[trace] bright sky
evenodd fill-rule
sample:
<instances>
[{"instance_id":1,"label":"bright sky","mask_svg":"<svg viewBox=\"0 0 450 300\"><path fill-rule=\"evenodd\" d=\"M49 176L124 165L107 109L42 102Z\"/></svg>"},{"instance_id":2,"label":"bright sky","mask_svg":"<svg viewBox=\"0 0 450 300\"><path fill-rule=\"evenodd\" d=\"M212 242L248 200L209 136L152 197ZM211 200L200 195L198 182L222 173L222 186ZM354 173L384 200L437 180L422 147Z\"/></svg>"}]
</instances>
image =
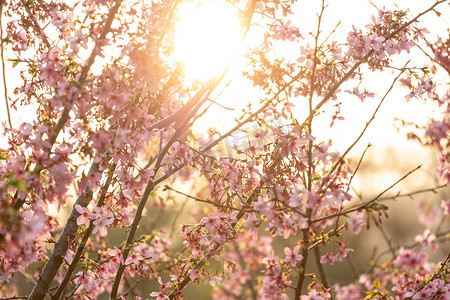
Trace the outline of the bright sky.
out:
<instances>
[{"instance_id":1,"label":"bright sky","mask_svg":"<svg viewBox=\"0 0 450 300\"><path fill-rule=\"evenodd\" d=\"M366 73L366 79L364 84L367 89L373 89L379 93L376 97L367 99L363 104L357 98L343 95L339 100L343 102L342 115L346 116L346 120L339 122L332 128L326 125L330 119L324 121L324 126L316 128L321 136L327 136L334 137L337 148L345 148L357 135L371 116L383 94L389 87L395 75L388 71L382 73ZM395 88L385 101L366 135L364 140L359 144L359 151L369 142L387 145L394 145L405 142L405 134L398 134L392 125L394 117L416 122L423 125L434 108L432 104L426 105L419 101L404 102L404 96L409 92L405 89ZM339 1L328 1L329 5L324 13L323 33L325 37L341 20L341 23L332 39L345 40L347 34L352 28L353 23L357 28L363 28L365 24L369 23L372 15L376 14L376 10L368 1L354 0L343 0ZM315 30L317 22L309 13L314 5L316 10L320 9L320 1L299 1L297 5L295 21L297 26L308 31ZM388 0L374 1L379 9L385 7L390 10L401 9L409 9L413 16L426 9L431 5L433 1L418 1L400 0L396 1ZM439 9L443 14L437 23L436 17L432 12L430 16L424 16L421 23L434 34L438 33L445 36L446 32L450 25L445 16L450 16L450 10L448 5L443 4ZM400 57L394 61L398 67L402 66L409 58ZM415 49L412 55L419 54L415 57L422 57L420 50Z\"/></svg>"},{"instance_id":2,"label":"bright sky","mask_svg":"<svg viewBox=\"0 0 450 300\"><path fill-rule=\"evenodd\" d=\"M369 98L363 103L357 98L344 93L340 94L339 101L343 102L341 113L347 118L343 121L338 121L331 129L329 125L331 120L329 116L316 118L316 125L313 129L316 134L324 140L333 138L336 149L344 151L354 140L358 136L365 124L370 118L376 107L396 75L389 72L366 73L364 85L367 89L377 91L378 95L373 98ZM410 146L406 141L405 134L397 132L393 125L393 117L424 124L435 108L431 103L425 105L420 101L405 102L404 97L409 91L396 87L387 98L379 111L375 120L369 128L365 136L355 149L359 151L363 150L369 141L381 146L403 145ZM330 40L345 41L347 34L352 28L352 24L362 29L371 19L371 15L376 14L376 10L368 1L354 0L342 0L340 1L326 1L330 4L325 10L322 24L323 38L329 34L341 20L341 24ZM219 102L224 105L232 107L236 105L243 107L249 102L254 102L265 97L262 92L244 86L248 83L233 81L225 93L221 95ZM292 23L299 27L304 35L311 31L316 32L317 18L315 12L320 9L321 1L298 1L294 7L295 14L292 18ZM219 127L230 128L230 117L239 113L240 109L230 112L216 106L210 113L211 117L198 122L196 128L201 131L206 126L218 123ZM443 14L438 23L434 14L431 22L429 17L422 18L423 24L433 33L445 34L449 25L445 16L449 16L449 9L443 5ZM409 9L414 16L430 6L430 3L423 1L416 1L400 0L395 3L400 8ZM296 59L298 51L297 47L286 47L282 46L276 48L276 54ZM296 115L299 120L303 121L308 113L304 105L294 100L297 106ZM379 8L384 6L388 9L396 9L393 1L376 1ZM396 64L400 67L404 65L405 58L396 59ZM239 73L231 72L229 79L239 78ZM416 50L417 57L424 56ZM252 31L249 38L252 39Z\"/></svg>"},{"instance_id":3,"label":"bright sky","mask_svg":"<svg viewBox=\"0 0 450 300\"><path fill-rule=\"evenodd\" d=\"M182 3L178 8L178 15L180 19L177 25L177 29L175 37L175 56L184 64L186 76L196 78L203 82L207 82L211 77L216 76L225 70L232 60L238 53L240 41L240 22L233 8L217 1L211 1L200 5L196 5L192 2Z\"/></svg>"},{"instance_id":4,"label":"bright sky","mask_svg":"<svg viewBox=\"0 0 450 300\"><path fill-rule=\"evenodd\" d=\"M210 1L209 4L197 7L191 4L184 5L179 14L180 18L176 40L177 57L185 63L186 74L204 81L223 70L237 50L239 41L239 28L231 7L217 4L221 1ZM345 148L360 131L371 115L384 91L389 87L391 74L367 74L366 88L373 87L381 93L376 98L370 98L363 104L355 97L341 96L340 101L344 102L341 115L346 116L346 121L337 122L333 128L329 128L330 118L325 118L322 125L317 124L315 130L322 138L333 137L337 148ZM432 106L425 106L419 101L406 104L403 98L407 91L396 89L390 95L366 135L372 143L396 144L403 135L396 134L391 122L394 116L423 123L431 112ZM323 25L323 36L327 36L340 20L341 24L331 39L344 41L353 24L358 27L362 27L370 21L371 15L376 13L376 9L367 1L357 0L342 0L338 1L329 1L329 6L325 11ZM249 89L246 81L232 80L230 87L219 99L221 104L227 106L241 105L264 98L263 93L254 89ZM304 32L315 31L317 22L315 13L320 7L320 1L298 1L294 7L295 14L291 21ZM230 112L215 106L209 114L211 117L197 124L196 128L200 130L207 125L212 125L216 122L222 123L223 128L230 128L229 120L239 113L240 109ZM442 5L439 10L444 13L437 23L434 15L432 22L427 22L427 16L422 21L430 31L444 34L449 25L445 17L450 15L448 6ZM414 15L430 6L430 1L397 0L397 4L401 9L409 8ZM17 128L22 121L34 118L33 110L31 107L19 112L12 111L13 126ZM8 94L12 96L13 88L20 78L17 69L7 68ZM3 96L3 85L0 85L0 121L6 120L6 111ZM275 54L295 57L297 49L293 47L284 47ZM239 78L239 59L236 59L227 80ZM396 9L392 0L376 0L377 6ZM304 120L305 109L298 105L298 120ZM359 146L364 148L368 141L363 141ZM4 141L0 136L0 148ZM252 39L252 32L248 38ZM383 86L380 90L380 82Z\"/></svg>"}]
</instances>

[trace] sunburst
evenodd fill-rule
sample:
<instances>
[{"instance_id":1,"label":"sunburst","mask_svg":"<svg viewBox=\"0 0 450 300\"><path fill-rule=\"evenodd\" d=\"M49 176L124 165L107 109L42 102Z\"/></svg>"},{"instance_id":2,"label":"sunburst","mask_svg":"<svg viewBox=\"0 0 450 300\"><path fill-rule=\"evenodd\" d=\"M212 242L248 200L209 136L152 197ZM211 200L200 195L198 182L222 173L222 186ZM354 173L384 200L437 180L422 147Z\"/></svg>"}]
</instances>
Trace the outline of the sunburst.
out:
<instances>
[{"instance_id":1,"label":"sunburst","mask_svg":"<svg viewBox=\"0 0 450 300\"><path fill-rule=\"evenodd\" d=\"M222 1L194 1L180 4L177 10L177 15L179 19L176 24L175 41L175 56L177 60L183 64L186 76L200 81L205 82L224 71L238 52L241 36L241 26L234 7Z\"/></svg>"}]
</instances>

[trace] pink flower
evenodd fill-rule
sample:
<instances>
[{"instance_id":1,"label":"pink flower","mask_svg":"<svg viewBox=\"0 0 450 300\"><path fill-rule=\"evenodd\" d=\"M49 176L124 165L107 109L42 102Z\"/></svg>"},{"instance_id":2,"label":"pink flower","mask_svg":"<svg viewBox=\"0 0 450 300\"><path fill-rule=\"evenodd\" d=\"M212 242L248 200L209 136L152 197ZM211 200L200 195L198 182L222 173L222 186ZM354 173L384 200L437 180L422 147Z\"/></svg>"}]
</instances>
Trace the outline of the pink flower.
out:
<instances>
[{"instance_id":1,"label":"pink flower","mask_svg":"<svg viewBox=\"0 0 450 300\"><path fill-rule=\"evenodd\" d=\"M374 97L375 95L375 93L370 92L366 90L365 90L362 92L359 91L358 87L354 87L352 91L348 90L344 91L350 94L353 94L357 96L363 103L365 99L367 98L365 97Z\"/></svg>"},{"instance_id":2,"label":"pink flower","mask_svg":"<svg viewBox=\"0 0 450 300\"><path fill-rule=\"evenodd\" d=\"M338 246L338 250L339 250L337 255L336 256L336 260L340 261L341 262L343 261L343 257L344 258L349 254L347 253L353 252L353 249L349 248L347 248L347 246L344 241L339 241L337 242Z\"/></svg>"},{"instance_id":3,"label":"pink flower","mask_svg":"<svg viewBox=\"0 0 450 300\"><path fill-rule=\"evenodd\" d=\"M434 243L436 239L436 237L433 233L432 235L430 229L427 228L424 232L423 235L418 235L415 237L415 241L419 243L423 246L426 247L426 246L430 246L433 251L437 250L438 246L438 245Z\"/></svg>"},{"instance_id":4,"label":"pink flower","mask_svg":"<svg viewBox=\"0 0 450 300\"><path fill-rule=\"evenodd\" d=\"M98 232L101 237L106 236L107 232L106 226L107 226L113 223L113 220L107 216L102 215L93 222L96 226L93 231L92 233L95 234Z\"/></svg>"},{"instance_id":5,"label":"pink flower","mask_svg":"<svg viewBox=\"0 0 450 300\"><path fill-rule=\"evenodd\" d=\"M352 216L353 217L348 218L347 223L349 227L349 229L353 234L357 234L360 232L363 225L366 224L364 220L362 219L364 216L364 212L354 212Z\"/></svg>"},{"instance_id":6,"label":"pink flower","mask_svg":"<svg viewBox=\"0 0 450 300\"><path fill-rule=\"evenodd\" d=\"M317 291L314 289L312 289L307 296L305 295L301 296L300 299L303 300L325 300L325 298L323 296L319 295Z\"/></svg>"},{"instance_id":7,"label":"pink flower","mask_svg":"<svg viewBox=\"0 0 450 300\"><path fill-rule=\"evenodd\" d=\"M130 255L125 262L125 266L126 265L132 264L139 265L140 261L144 259L143 258L141 255L134 253Z\"/></svg>"},{"instance_id":8,"label":"pink flower","mask_svg":"<svg viewBox=\"0 0 450 300\"><path fill-rule=\"evenodd\" d=\"M321 257L320 262L322 264L329 263L327 264L333 265L336 259L336 257L331 253L333 252L329 252L327 253Z\"/></svg>"},{"instance_id":9,"label":"pink flower","mask_svg":"<svg viewBox=\"0 0 450 300\"><path fill-rule=\"evenodd\" d=\"M299 261L303 259L303 256L299 254L300 249L300 245L296 245L293 250L287 247L284 248L284 252L286 255L286 257L284 259L285 262L289 263L294 266L298 263L296 262Z\"/></svg>"},{"instance_id":10,"label":"pink flower","mask_svg":"<svg viewBox=\"0 0 450 300\"><path fill-rule=\"evenodd\" d=\"M199 270L197 269L192 269L188 271L190 279L193 281L199 276Z\"/></svg>"},{"instance_id":11,"label":"pink flower","mask_svg":"<svg viewBox=\"0 0 450 300\"><path fill-rule=\"evenodd\" d=\"M428 202L424 201L423 199L419 199L417 202L417 206L418 220L424 225L428 228L432 228L433 226L437 225L442 214L442 212L438 205L436 203Z\"/></svg>"},{"instance_id":12,"label":"pink flower","mask_svg":"<svg viewBox=\"0 0 450 300\"><path fill-rule=\"evenodd\" d=\"M162 290L165 291L166 291L166 290L170 285L171 284L170 281L166 283L163 282L161 277L158 277L158 281L160 285Z\"/></svg>"},{"instance_id":13,"label":"pink flower","mask_svg":"<svg viewBox=\"0 0 450 300\"><path fill-rule=\"evenodd\" d=\"M124 261L122 251L116 247L115 248L115 249L108 252L109 255L115 257L119 257L120 263L123 264L124 264Z\"/></svg>"},{"instance_id":14,"label":"pink flower","mask_svg":"<svg viewBox=\"0 0 450 300\"><path fill-rule=\"evenodd\" d=\"M263 214L267 212L267 208L268 204L267 205L268 199L267 197L260 197L262 198L258 198L258 199L254 204L254 209L259 212Z\"/></svg>"},{"instance_id":15,"label":"pink flower","mask_svg":"<svg viewBox=\"0 0 450 300\"><path fill-rule=\"evenodd\" d=\"M353 284L346 286L340 286L336 284L335 283L334 288L336 292L336 299L339 300L358 300L362 298L362 289L360 285Z\"/></svg>"},{"instance_id":16,"label":"pink flower","mask_svg":"<svg viewBox=\"0 0 450 300\"><path fill-rule=\"evenodd\" d=\"M409 94L405 96L405 101L408 102L412 99L417 98L417 94L413 92L409 93Z\"/></svg>"},{"instance_id":17,"label":"pink flower","mask_svg":"<svg viewBox=\"0 0 450 300\"><path fill-rule=\"evenodd\" d=\"M169 299L169 297L165 295L161 292L153 292L149 295L152 297L156 297L156 300L164 300Z\"/></svg>"},{"instance_id":18,"label":"pink flower","mask_svg":"<svg viewBox=\"0 0 450 300\"><path fill-rule=\"evenodd\" d=\"M417 253L410 249L405 249L402 247L399 251L397 257L394 261L394 264L398 267L404 270L414 270L419 267L424 265L427 259L427 255L423 252L417 252Z\"/></svg>"},{"instance_id":19,"label":"pink flower","mask_svg":"<svg viewBox=\"0 0 450 300\"><path fill-rule=\"evenodd\" d=\"M95 227L92 233L95 234L98 232L101 237L106 236L107 232L106 226L110 225L114 222L113 218L113 214L108 210L108 206L106 205L102 207L96 207L94 208L94 212L89 214L89 218L95 221L92 223L96 226Z\"/></svg>"},{"instance_id":20,"label":"pink flower","mask_svg":"<svg viewBox=\"0 0 450 300\"><path fill-rule=\"evenodd\" d=\"M215 287L219 281L219 284L223 279L223 277L219 276L214 276L210 277L207 281L212 287Z\"/></svg>"},{"instance_id":21,"label":"pink flower","mask_svg":"<svg viewBox=\"0 0 450 300\"><path fill-rule=\"evenodd\" d=\"M90 222L89 214L90 214L89 210L87 208L83 207L76 203L75 208L80 214L80 215L77 219L77 223L79 226L83 225L87 228L89 226Z\"/></svg>"},{"instance_id":22,"label":"pink flower","mask_svg":"<svg viewBox=\"0 0 450 300\"><path fill-rule=\"evenodd\" d=\"M337 241L338 247L338 253L334 256L331 251L327 253L321 257L320 261L322 264L327 263L331 265L333 265L335 261L339 261L342 262L344 257L346 257L348 253L353 251L353 249L347 248L346 244L342 241Z\"/></svg>"}]
</instances>

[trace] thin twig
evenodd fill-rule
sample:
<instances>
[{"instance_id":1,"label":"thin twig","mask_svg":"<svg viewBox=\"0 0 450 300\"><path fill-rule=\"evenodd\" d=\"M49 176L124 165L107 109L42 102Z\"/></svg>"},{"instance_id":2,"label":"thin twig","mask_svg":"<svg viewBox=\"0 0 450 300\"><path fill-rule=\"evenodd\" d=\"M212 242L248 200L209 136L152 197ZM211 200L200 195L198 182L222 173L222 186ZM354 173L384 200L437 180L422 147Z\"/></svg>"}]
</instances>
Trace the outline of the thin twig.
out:
<instances>
[{"instance_id":1,"label":"thin twig","mask_svg":"<svg viewBox=\"0 0 450 300\"><path fill-rule=\"evenodd\" d=\"M372 145L369 143L366 147L361 156L356 167L351 176L349 180L348 186L346 192L347 194L351 186L351 184L354 178L357 173L364 158L367 151Z\"/></svg>"},{"instance_id":2,"label":"thin twig","mask_svg":"<svg viewBox=\"0 0 450 300\"><path fill-rule=\"evenodd\" d=\"M186 201L185 200L182 204L180 209L178 209L177 213L174 218L172 222L172 224L170 232L169 237L172 238L175 231L175 227L179 217L183 214L184 209L186 206L188 202Z\"/></svg>"},{"instance_id":3,"label":"thin twig","mask_svg":"<svg viewBox=\"0 0 450 300\"><path fill-rule=\"evenodd\" d=\"M397 256L396 255L394 248L392 244L392 238L388 237L388 236L384 229L383 228L382 224L380 224L377 226L381 233L382 233L383 237L388 245L389 249L390 250L392 255L392 259L393 259ZM372 215L373 220L376 222L375 217Z\"/></svg>"},{"instance_id":4,"label":"thin twig","mask_svg":"<svg viewBox=\"0 0 450 300\"><path fill-rule=\"evenodd\" d=\"M379 260L385 255L391 253L392 251L391 249L387 249L383 251L382 251L377 254L374 253L372 258L371 261L371 266L367 269L366 274L372 273L373 269L375 268L378 261ZM449 240L448 236L450 233L450 229L449 231L443 232L440 233L436 235L436 239L433 243L445 242ZM402 247L402 248L407 249L411 249L416 247L420 245L422 243L420 242L416 242L414 243L409 245L405 245L393 247L394 250L396 251Z\"/></svg>"},{"instance_id":5,"label":"thin twig","mask_svg":"<svg viewBox=\"0 0 450 300\"><path fill-rule=\"evenodd\" d=\"M188 198L195 200L195 201L210 204L218 207L225 208L231 210L241 211L248 212L256 212L253 210L248 210L222 204L214 202L210 200L205 200L185 193L175 189L167 185L165 185L163 189L163 191L166 190L170 190L175 192Z\"/></svg>"},{"instance_id":6,"label":"thin twig","mask_svg":"<svg viewBox=\"0 0 450 300\"><path fill-rule=\"evenodd\" d=\"M379 201L394 200L394 199L407 197L410 198L410 197L415 195L424 193L429 192L436 193L436 190L443 188L448 187L448 184L443 184L438 186L430 188L418 190L404 194L397 193L397 195L388 197L385 197L379 198Z\"/></svg>"},{"instance_id":7,"label":"thin twig","mask_svg":"<svg viewBox=\"0 0 450 300\"><path fill-rule=\"evenodd\" d=\"M403 74L405 66L409 63L407 62L401 71L394 79L391 84L389 88L380 101L372 115L369 121L366 122L366 124L361 132L354 142L351 144L341 156L339 160L334 164L330 172L328 173L333 173L335 169L339 166L340 167L343 163L346 156L353 148L365 134L365 133L369 126L375 118L378 111L385 100L392 90L395 84L402 74ZM336 175L331 183L332 183L337 179L338 175L337 173Z\"/></svg>"},{"instance_id":8,"label":"thin twig","mask_svg":"<svg viewBox=\"0 0 450 300\"><path fill-rule=\"evenodd\" d=\"M321 10L318 16L318 22L316 35L314 36L315 40L315 44L313 60L313 65L310 77L309 104L309 113L307 127L308 125L308 134L312 135L312 122L315 115L313 111L313 98L315 86L315 73L319 60L317 56L320 49L319 42L319 38L323 13L326 7L324 0L322 0L322 5ZM308 252L309 240L309 232L311 223L308 223L308 227L302 230L303 239L302 252L303 259L302 259L297 282L295 289L295 300L299 300L300 299L304 281L306 272L306 268L309 251ZM307 188L310 192L312 189L312 173L313 161L312 156L313 146L313 142L310 138L308 145L307 155L308 159L307 180ZM310 219L312 211L309 207L307 210L307 217L309 221Z\"/></svg>"},{"instance_id":9,"label":"thin twig","mask_svg":"<svg viewBox=\"0 0 450 300\"><path fill-rule=\"evenodd\" d=\"M241 252L240 251L238 243L234 240L233 243L235 250L236 254L237 253L239 260L242 269L245 270L246 268L245 260L244 259ZM247 280L247 284L249 287L252 295L252 299L255 300L257 299L257 293L253 284L253 282L252 278L251 278Z\"/></svg>"},{"instance_id":10,"label":"thin twig","mask_svg":"<svg viewBox=\"0 0 450 300\"><path fill-rule=\"evenodd\" d=\"M11 129L13 128L11 118L9 106L8 96L6 78L5 66L4 57L4 50L3 29L2 19L3 11L3 2L5 1L0 1L0 35L1 47L0 51L2 67L2 73L4 90L4 94L6 109L7 117L10 128Z\"/></svg>"},{"instance_id":11,"label":"thin twig","mask_svg":"<svg viewBox=\"0 0 450 300\"><path fill-rule=\"evenodd\" d=\"M380 200L381 196L383 195L390 190L396 185L402 181L407 177L416 171L421 168L420 164L419 166L413 169L403 176L390 186L384 190L378 195L370 200L362 204L348 209L342 212L330 215L320 218L312 220L311 219L311 223L315 223L323 221L332 218L348 214L355 211L360 211L360 210L369 208L374 202Z\"/></svg>"},{"instance_id":12,"label":"thin twig","mask_svg":"<svg viewBox=\"0 0 450 300\"><path fill-rule=\"evenodd\" d=\"M341 85L354 73L357 68L365 62L371 55L375 53L375 49L371 49L368 53L357 62L354 65L333 87L331 87L327 94L324 97L315 107L312 113L314 114L318 112L321 107L330 99ZM407 22L402 26L395 30L391 33L384 37L386 42L393 37L409 26L413 23L417 22L419 18L431 11L433 11L436 6L440 4L449 1L447 0L439 0L434 3L431 7L417 15L411 20ZM305 119L303 123L300 126L300 128L304 128L309 122L311 117L311 112Z\"/></svg>"},{"instance_id":13,"label":"thin twig","mask_svg":"<svg viewBox=\"0 0 450 300\"><path fill-rule=\"evenodd\" d=\"M346 258L349 264L354 280L358 280L359 278L359 274L357 269L357 265L355 263L353 259L353 252L352 254L351 252L347 254Z\"/></svg>"}]
</instances>

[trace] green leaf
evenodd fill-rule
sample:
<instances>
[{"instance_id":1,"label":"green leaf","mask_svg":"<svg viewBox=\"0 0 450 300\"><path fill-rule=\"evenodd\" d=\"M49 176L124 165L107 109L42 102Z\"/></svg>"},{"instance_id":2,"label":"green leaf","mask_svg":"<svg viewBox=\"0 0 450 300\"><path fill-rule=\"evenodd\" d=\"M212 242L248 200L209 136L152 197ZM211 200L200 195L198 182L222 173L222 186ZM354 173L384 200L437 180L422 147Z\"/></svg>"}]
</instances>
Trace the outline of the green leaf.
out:
<instances>
[{"instance_id":1,"label":"green leaf","mask_svg":"<svg viewBox=\"0 0 450 300\"><path fill-rule=\"evenodd\" d=\"M27 191L27 189L26 187L21 180L13 178L11 178L8 180L8 184L17 188L18 190L23 191Z\"/></svg>"},{"instance_id":2,"label":"green leaf","mask_svg":"<svg viewBox=\"0 0 450 300\"><path fill-rule=\"evenodd\" d=\"M12 64L13 68L17 66L20 62L25 62L21 59L19 58L15 58L13 59L9 58L6 60L12 62Z\"/></svg>"},{"instance_id":3,"label":"green leaf","mask_svg":"<svg viewBox=\"0 0 450 300\"><path fill-rule=\"evenodd\" d=\"M374 280L374 286L378 291L380 288L380 281L378 280Z\"/></svg>"},{"instance_id":4,"label":"green leaf","mask_svg":"<svg viewBox=\"0 0 450 300\"><path fill-rule=\"evenodd\" d=\"M375 211L381 211L386 209L386 207L377 201L374 201L370 206L371 209Z\"/></svg>"},{"instance_id":5,"label":"green leaf","mask_svg":"<svg viewBox=\"0 0 450 300\"><path fill-rule=\"evenodd\" d=\"M321 179L321 176L319 174L315 173L313 174L312 175L312 181L317 181Z\"/></svg>"},{"instance_id":6,"label":"green leaf","mask_svg":"<svg viewBox=\"0 0 450 300\"><path fill-rule=\"evenodd\" d=\"M10 156L6 154L4 149L0 148L0 160L5 160L9 158Z\"/></svg>"}]
</instances>

